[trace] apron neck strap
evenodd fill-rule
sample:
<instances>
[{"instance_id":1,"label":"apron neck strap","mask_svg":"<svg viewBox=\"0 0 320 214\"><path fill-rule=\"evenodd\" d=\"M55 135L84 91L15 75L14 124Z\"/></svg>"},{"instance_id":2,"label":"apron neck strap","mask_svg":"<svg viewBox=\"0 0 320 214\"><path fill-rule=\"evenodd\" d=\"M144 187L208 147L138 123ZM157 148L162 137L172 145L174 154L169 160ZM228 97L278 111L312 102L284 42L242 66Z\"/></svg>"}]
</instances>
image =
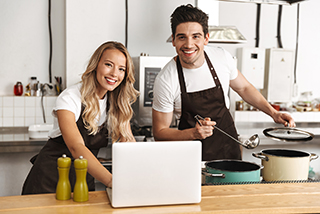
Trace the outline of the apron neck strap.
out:
<instances>
[{"instance_id":1,"label":"apron neck strap","mask_svg":"<svg viewBox=\"0 0 320 214\"><path fill-rule=\"evenodd\" d=\"M205 58L207 62L209 68L215 83L218 88L220 88L221 84L218 78L214 68L209 58L206 53L207 52L204 52Z\"/></svg>"},{"instance_id":2,"label":"apron neck strap","mask_svg":"<svg viewBox=\"0 0 320 214\"><path fill-rule=\"evenodd\" d=\"M186 87L184 79L184 77L180 60L179 56L177 56L176 61L176 63L178 74L179 79L180 87L182 93L186 93ZM210 60L205 51L204 52L205 58L208 66L213 78L216 85L219 89L221 86L221 85L214 68Z\"/></svg>"}]
</instances>

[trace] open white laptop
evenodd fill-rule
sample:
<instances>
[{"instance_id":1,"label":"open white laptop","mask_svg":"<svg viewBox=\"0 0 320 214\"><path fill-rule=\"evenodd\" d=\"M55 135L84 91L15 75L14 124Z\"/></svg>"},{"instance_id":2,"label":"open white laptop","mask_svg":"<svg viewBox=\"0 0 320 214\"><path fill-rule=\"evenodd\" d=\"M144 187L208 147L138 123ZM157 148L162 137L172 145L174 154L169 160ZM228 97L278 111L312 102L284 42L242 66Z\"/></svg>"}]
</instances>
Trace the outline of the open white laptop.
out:
<instances>
[{"instance_id":1,"label":"open white laptop","mask_svg":"<svg viewBox=\"0 0 320 214\"><path fill-rule=\"evenodd\" d=\"M125 207L180 204L199 203L201 200L201 141L162 141L160 142L140 142L114 143L112 146L112 176L113 174L112 188L106 188L112 207Z\"/></svg>"}]
</instances>

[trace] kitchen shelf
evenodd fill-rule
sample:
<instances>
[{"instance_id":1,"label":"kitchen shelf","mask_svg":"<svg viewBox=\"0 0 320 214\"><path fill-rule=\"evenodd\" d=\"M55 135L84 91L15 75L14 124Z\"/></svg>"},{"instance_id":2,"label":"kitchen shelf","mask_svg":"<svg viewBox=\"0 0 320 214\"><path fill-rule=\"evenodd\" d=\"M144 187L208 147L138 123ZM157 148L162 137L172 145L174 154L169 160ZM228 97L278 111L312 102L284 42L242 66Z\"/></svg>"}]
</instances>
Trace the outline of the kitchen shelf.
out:
<instances>
[{"instance_id":1,"label":"kitchen shelf","mask_svg":"<svg viewBox=\"0 0 320 214\"><path fill-rule=\"evenodd\" d=\"M43 146L44 146L47 141L47 139L30 139L28 133L28 127L0 127L0 153L12 153L33 152L39 152Z\"/></svg>"},{"instance_id":2,"label":"kitchen shelf","mask_svg":"<svg viewBox=\"0 0 320 214\"><path fill-rule=\"evenodd\" d=\"M273 122L272 118L266 114L260 111L235 111L235 122L257 122L257 123L261 122L265 123L266 122ZM296 123L320 123L320 112L287 112L283 111L289 114L292 116Z\"/></svg>"},{"instance_id":3,"label":"kitchen shelf","mask_svg":"<svg viewBox=\"0 0 320 214\"><path fill-rule=\"evenodd\" d=\"M257 133L261 136L263 136L263 130L268 127L283 127L283 124L276 124L271 117L264 113L260 111L235 111L235 117L234 121L237 129L241 137L246 138L250 137L253 133ZM295 121L296 127L312 133L315 135L320 136L320 112L284 112L291 115ZM266 138L260 139L266 142L270 140Z\"/></svg>"}]
</instances>

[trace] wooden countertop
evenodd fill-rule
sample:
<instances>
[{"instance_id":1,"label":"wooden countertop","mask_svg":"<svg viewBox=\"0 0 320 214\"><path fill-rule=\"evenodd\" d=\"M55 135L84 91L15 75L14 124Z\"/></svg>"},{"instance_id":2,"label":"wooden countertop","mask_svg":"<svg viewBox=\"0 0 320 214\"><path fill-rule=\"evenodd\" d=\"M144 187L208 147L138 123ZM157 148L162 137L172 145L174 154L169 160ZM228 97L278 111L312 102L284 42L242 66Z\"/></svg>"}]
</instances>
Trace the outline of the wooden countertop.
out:
<instances>
[{"instance_id":1,"label":"wooden countertop","mask_svg":"<svg viewBox=\"0 0 320 214\"><path fill-rule=\"evenodd\" d=\"M112 208L105 191L89 192L89 201L85 202L75 202L71 199L66 201L59 201L55 199L55 194L47 194L20 196L16 196L0 197L0 214L7 213L13 214L20 213L31 214L44 213L48 214L55 213L95 213L114 213L118 214L137 213L141 214L148 213L238 213L320 213L320 183L316 182L312 183L297 183L265 184L235 185L205 186L202 187L202 200L200 204L156 206L129 208Z\"/></svg>"}]
</instances>

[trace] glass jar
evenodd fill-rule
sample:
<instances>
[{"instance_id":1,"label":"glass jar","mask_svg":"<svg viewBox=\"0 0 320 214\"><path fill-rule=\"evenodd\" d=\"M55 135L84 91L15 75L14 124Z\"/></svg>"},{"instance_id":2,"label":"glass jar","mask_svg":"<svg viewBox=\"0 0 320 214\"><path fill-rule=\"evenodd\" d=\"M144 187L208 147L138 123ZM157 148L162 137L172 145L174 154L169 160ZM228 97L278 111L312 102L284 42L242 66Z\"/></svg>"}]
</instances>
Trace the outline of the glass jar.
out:
<instances>
[{"instance_id":1,"label":"glass jar","mask_svg":"<svg viewBox=\"0 0 320 214\"><path fill-rule=\"evenodd\" d=\"M14 95L19 96L21 96L23 93L23 87L22 83L18 81L14 86Z\"/></svg>"},{"instance_id":2,"label":"glass jar","mask_svg":"<svg viewBox=\"0 0 320 214\"><path fill-rule=\"evenodd\" d=\"M241 111L245 110L244 109L244 103L241 99L241 101L237 101L236 104L236 110Z\"/></svg>"}]
</instances>

